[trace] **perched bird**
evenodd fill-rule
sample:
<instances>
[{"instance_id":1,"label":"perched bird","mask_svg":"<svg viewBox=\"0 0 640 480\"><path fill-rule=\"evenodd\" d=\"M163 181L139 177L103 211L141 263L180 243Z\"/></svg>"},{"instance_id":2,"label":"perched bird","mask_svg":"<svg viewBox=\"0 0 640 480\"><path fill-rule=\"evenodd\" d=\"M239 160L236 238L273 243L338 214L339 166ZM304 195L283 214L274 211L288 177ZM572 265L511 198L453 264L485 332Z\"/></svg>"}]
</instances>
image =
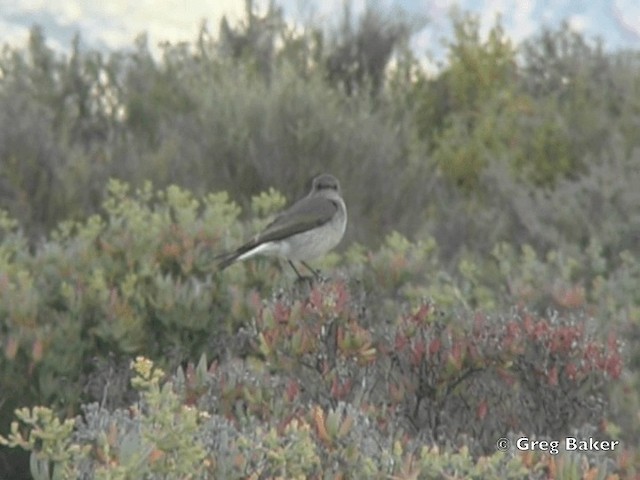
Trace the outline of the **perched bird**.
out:
<instances>
[{"instance_id":1,"label":"perched bird","mask_svg":"<svg viewBox=\"0 0 640 480\"><path fill-rule=\"evenodd\" d=\"M278 256L287 260L299 278L303 278L295 267L292 261L299 261L317 277L318 273L305 262L321 256L335 247L342 240L347 224L347 212L338 180L330 174L321 174L313 179L311 190L309 194L278 215L264 230L249 241L235 250L219 256L218 268L222 270L237 261L242 261L257 255Z\"/></svg>"}]
</instances>

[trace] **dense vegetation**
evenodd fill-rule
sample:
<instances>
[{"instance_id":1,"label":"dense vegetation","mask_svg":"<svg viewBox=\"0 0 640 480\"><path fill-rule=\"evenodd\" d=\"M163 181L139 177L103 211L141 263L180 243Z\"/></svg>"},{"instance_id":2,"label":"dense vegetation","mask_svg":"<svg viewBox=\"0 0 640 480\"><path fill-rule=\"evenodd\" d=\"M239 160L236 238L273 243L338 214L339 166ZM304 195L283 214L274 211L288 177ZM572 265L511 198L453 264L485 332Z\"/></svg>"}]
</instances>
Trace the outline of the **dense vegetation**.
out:
<instances>
[{"instance_id":1,"label":"dense vegetation","mask_svg":"<svg viewBox=\"0 0 640 480\"><path fill-rule=\"evenodd\" d=\"M517 47L507 41L498 22L484 39L475 17L453 14L454 34L441 69L431 74L408 43L418 27L404 18L369 10L355 20L347 11L339 27L289 25L274 6L262 17L248 10L244 22L233 27L224 21L215 39L203 26L193 44L164 45L162 59L152 57L144 36L130 49L107 54L86 49L77 38L67 56L55 53L35 26L27 49L6 46L0 59L0 339L0 477L17 478L28 466L21 448L33 452L30 471L38 478L617 478L638 476L640 425L640 135L640 52L606 52L601 45L567 29L543 31ZM341 249L319 262L331 280L313 285L299 284L273 260L256 260L216 274L212 256L251 234L286 201L302 195L312 174L331 171L343 184L351 222ZM614 452L496 453L496 440L524 436L554 440L569 436L621 441Z\"/></svg>"}]
</instances>

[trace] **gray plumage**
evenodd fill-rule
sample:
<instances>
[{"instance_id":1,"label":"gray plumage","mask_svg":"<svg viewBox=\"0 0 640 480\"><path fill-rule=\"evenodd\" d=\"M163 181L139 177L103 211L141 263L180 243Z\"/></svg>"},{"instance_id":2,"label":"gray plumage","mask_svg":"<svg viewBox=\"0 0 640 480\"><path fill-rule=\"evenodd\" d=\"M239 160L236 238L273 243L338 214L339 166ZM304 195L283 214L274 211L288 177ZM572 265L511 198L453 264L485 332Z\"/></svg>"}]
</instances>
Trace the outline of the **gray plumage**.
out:
<instances>
[{"instance_id":1,"label":"gray plumage","mask_svg":"<svg viewBox=\"0 0 640 480\"><path fill-rule=\"evenodd\" d=\"M222 270L237 261L242 261L257 255L265 255L278 256L288 260L304 262L325 254L339 243L345 232L347 221L346 207L342 198L338 180L330 174L323 174L314 178L310 193L277 216L264 230L249 241L235 250L220 256L218 268Z\"/></svg>"}]
</instances>

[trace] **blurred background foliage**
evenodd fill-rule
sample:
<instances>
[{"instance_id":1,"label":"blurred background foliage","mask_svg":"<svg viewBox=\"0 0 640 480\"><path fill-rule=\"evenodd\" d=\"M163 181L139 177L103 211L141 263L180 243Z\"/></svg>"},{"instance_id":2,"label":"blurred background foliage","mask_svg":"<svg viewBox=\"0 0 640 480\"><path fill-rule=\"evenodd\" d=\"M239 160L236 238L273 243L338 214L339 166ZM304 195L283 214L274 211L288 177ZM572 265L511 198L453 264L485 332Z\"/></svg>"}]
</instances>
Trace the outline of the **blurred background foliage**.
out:
<instances>
[{"instance_id":1,"label":"blurred background foliage","mask_svg":"<svg viewBox=\"0 0 640 480\"><path fill-rule=\"evenodd\" d=\"M161 58L153 56L143 34L130 49L106 53L86 48L77 37L66 55L51 50L40 28L34 26L26 49L5 46L0 57L0 341L0 433L4 434L17 405L45 404L71 416L83 401L101 401L104 407L127 406L131 399L126 365L133 355L143 354L169 370L206 352L213 360L248 353L245 336L261 307L287 298L304 303L274 262L257 261L211 276L211 256L251 235L269 212L306 193L312 175L329 171L341 180L351 219L345 241L321 263L347 278L354 304L373 330L430 298L462 332L475 310L511 319L511 308L566 314L571 327L583 323L604 343L612 329L622 338L625 370L619 382L593 384L594 398L609 402L607 433L633 448L640 436L640 298L637 287L640 281L640 51L608 52L598 43L564 27L540 32L518 46L507 39L498 20L486 36L481 35L477 18L462 12L452 13L453 37L444 45L446 57L436 72L409 45L422 23L370 7L356 18L347 7L336 26L288 24L277 4L258 16L247 1L246 17L234 26L223 20L215 38L203 25L193 42L163 45ZM3 452L0 467L10 471Z\"/></svg>"},{"instance_id":2,"label":"blurred background foliage","mask_svg":"<svg viewBox=\"0 0 640 480\"><path fill-rule=\"evenodd\" d=\"M39 240L60 221L98 212L108 178L119 178L139 187L146 179L161 188L174 183L197 194L226 189L245 208L251 196L272 186L292 199L305 193L311 175L327 170L342 179L352 219L345 245L354 240L369 246L379 245L387 231L397 230L411 238L432 232L449 260L467 248L487 253L497 239L532 244L538 249L567 244L583 247L595 236L609 252L638 247L638 125L640 110L639 52L605 52L600 44L563 27L556 31L544 30L517 47L507 40L498 20L486 37L481 36L478 19L460 12L452 14L454 36L444 45L447 60L433 73L408 46L412 35L422 26L415 21L369 8L357 19L346 8L342 21L332 28L316 25L293 28L274 4L262 17L251 10L249 1L245 20L231 27L224 19L215 39L203 25L194 42L163 46L162 58L153 57L143 34L130 49L106 53L87 49L77 37L66 55L52 51L39 28L34 26L27 49L5 46L0 61L0 205L18 220L31 241Z\"/></svg>"}]
</instances>

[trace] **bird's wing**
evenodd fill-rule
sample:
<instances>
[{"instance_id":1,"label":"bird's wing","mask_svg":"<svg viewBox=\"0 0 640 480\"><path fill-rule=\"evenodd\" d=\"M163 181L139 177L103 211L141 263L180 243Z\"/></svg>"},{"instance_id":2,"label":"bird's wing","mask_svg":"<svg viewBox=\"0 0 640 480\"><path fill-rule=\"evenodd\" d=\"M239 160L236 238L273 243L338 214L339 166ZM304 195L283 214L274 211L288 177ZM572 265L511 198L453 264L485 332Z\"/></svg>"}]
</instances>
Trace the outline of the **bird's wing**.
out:
<instances>
[{"instance_id":1,"label":"bird's wing","mask_svg":"<svg viewBox=\"0 0 640 480\"><path fill-rule=\"evenodd\" d=\"M265 229L265 230L255 237L251 243L255 245L271 241L281 240L295 234L304 232L329 222L337 212L339 207L336 202L325 197L306 197L301 200L277 216Z\"/></svg>"},{"instance_id":2,"label":"bird's wing","mask_svg":"<svg viewBox=\"0 0 640 480\"><path fill-rule=\"evenodd\" d=\"M339 209L338 203L325 197L305 197L280 214L258 235L232 252L223 253L215 258L219 261L218 268L223 269L230 265L241 255L263 243L280 240L296 234L301 233L322 225L330 221Z\"/></svg>"}]
</instances>

